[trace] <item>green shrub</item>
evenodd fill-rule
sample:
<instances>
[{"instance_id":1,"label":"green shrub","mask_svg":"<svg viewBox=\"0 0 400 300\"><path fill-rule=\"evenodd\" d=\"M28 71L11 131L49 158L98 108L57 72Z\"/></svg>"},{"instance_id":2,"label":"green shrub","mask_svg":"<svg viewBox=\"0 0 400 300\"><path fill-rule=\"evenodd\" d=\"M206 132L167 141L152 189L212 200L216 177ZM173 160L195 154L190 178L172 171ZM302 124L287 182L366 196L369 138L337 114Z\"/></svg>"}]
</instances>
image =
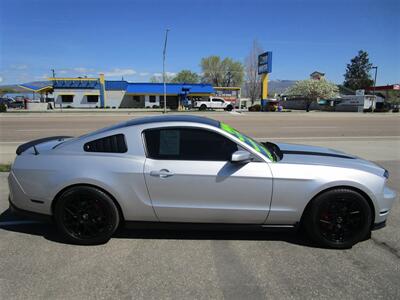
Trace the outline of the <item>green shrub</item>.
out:
<instances>
[{"instance_id":1,"label":"green shrub","mask_svg":"<svg viewBox=\"0 0 400 300\"><path fill-rule=\"evenodd\" d=\"M1 103L0 106L0 112L7 112L7 106L3 103Z\"/></svg>"},{"instance_id":2,"label":"green shrub","mask_svg":"<svg viewBox=\"0 0 400 300\"><path fill-rule=\"evenodd\" d=\"M256 104L254 105L250 107L249 106L249 111L254 111L258 112L261 111L261 106L260 104Z\"/></svg>"},{"instance_id":3,"label":"green shrub","mask_svg":"<svg viewBox=\"0 0 400 300\"><path fill-rule=\"evenodd\" d=\"M0 164L0 172L9 172L11 168L11 165L9 164Z\"/></svg>"}]
</instances>

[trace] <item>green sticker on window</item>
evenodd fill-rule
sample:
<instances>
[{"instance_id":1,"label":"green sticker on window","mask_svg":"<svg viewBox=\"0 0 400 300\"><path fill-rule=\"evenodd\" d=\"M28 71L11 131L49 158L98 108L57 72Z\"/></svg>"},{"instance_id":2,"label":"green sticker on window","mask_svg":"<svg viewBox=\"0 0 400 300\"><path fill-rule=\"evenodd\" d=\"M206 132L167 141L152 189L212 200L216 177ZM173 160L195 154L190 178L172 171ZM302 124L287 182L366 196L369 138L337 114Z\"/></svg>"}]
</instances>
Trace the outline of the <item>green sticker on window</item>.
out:
<instances>
[{"instance_id":1,"label":"green sticker on window","mask_svg":"<svg viewBox=\"0 0 400 300\"><path fill-rule=\"evenodd\" d=\"M266 147L243 134L238 131L229 125L222 122L220 122L220 128L225 131L237 138L251 147L257 152L262 154L267 157L272 161L275 161L274 157Z\"/></svg>"}]
</instances>

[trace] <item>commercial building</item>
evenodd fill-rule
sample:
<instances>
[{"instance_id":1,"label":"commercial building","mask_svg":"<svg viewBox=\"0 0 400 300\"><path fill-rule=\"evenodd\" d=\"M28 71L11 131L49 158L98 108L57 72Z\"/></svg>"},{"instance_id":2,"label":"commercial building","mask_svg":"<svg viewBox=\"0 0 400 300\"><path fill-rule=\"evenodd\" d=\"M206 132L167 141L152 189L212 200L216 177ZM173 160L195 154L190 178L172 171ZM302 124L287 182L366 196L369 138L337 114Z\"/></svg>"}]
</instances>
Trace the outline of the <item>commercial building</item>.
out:
<instances>
[{"instance_id":1,"label":"commercial building","mask_svg":"<svg viewBox=\"0 0 400 300\"><path fill-rule=\"evenodd\" d=\"M133 83L122 80L114 81L105 80L103 74L98 78L49 78L52 82L54 102L56 107L87 108L105 107L116 108L155 108L164 106L164 87L163 83ZM173 109L178 108L179 104L185 104L193 98L207 98L215 93L213 87L208 84L178 84L166 83L166 107Z\"/></svg>"},{"instance_id":2,"label":"commercial building","mask_svg":"<svg viewBox=\"0 0 400 300\"><path fill-rule=\"evenodd\" d=\"M239 105L239 103L241 96L241 88L239 87L214 87L215 92L215 96L221 97L222 98L226 101L228 101L235 105Z\"/></svg>"}]
</instances>

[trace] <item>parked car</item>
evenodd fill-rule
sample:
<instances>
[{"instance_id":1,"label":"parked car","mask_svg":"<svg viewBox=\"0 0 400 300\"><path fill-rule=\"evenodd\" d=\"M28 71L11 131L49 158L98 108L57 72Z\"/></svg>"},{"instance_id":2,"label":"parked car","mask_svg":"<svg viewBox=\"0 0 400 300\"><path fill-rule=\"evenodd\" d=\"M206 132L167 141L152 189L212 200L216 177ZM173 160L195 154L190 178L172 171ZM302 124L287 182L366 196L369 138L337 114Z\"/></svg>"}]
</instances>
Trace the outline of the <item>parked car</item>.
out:
<instances>
[{"instance_id":1,"label":"parked car","mask_svg":"<svg viewBox=\"0 0 400 300\"><path fill-rule=\"evenodd\" d=\"M23 101L15 101L14 99L10 98L0 98L0 104L4 104L8 107L6 108L24 108L24 104Z\"/></svg>"},{"instance_id":2,"label":"parked car","mask_svg":"<svg viewBox=\"0 0 400 300\"><path fill-rule=\"evenodd\" d=\"M218 97L210 97L206 100L198 101L194 101L193 106L193 108L196 108L203 111L209 109L223 109L228 111L232 111L233 107L232 103L227 101L222 98Z\"/></svg>"},{"instance_id":3,"label":"parked car","mask_svg":"<svg viewBox=\"0 0 400 300\"><path fill-rule=\"evenodd\" d=\"M9 103L12 102L12 99L6 98L0 98L0 104L3 104L7 106L7 108L9 107Z\"/></svg>"},{"instance_id":4,"label":"parked car","mask_svg":"<svg viewBox=\"0 0 400 300\"><path fill-rule=\"evenodd\" d=\"M53 137L36 140L23 144L17 148L17 155L8 177L10 190L10 206L13 211L34 214L54 220L62 234L71 242L81 244L94 244L107 242L121 224L148 225L156 223L166 226L178 223L220 224L250 228L304 228L310 237L324 246L335 248L347 248L370 236L371 230L383 227L396 197L396 193L387 187L388 171L373 163L339 151L320 147L288 144L259 143L222 122L196 116L170 115L134 119L75 138L67 137Z\"/></svg>"}]
</instances>

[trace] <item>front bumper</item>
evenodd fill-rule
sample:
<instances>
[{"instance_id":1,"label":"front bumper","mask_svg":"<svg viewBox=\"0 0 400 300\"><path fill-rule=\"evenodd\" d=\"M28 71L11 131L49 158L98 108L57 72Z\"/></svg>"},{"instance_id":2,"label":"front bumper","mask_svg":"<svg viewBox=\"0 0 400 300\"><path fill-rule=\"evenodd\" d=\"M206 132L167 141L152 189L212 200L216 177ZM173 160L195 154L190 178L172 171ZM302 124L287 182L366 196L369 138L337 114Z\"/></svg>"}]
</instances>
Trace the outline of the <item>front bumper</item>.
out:
<instances>
[{"instance_id":1,"label":"front bumper","mask_svg":"<svg viewBox=\"0 0 400 300\"><path fill-rule=\"evenodd\" d=\"M384 227L386 223L387 218L393 205L393 204L397 197L397 195L395 191L386 186L385 185L381 199L379 199L378 204L376 208L375 215L375 221L373 227L373 229L379 229Z\"/></svg>"}]
</instances>

